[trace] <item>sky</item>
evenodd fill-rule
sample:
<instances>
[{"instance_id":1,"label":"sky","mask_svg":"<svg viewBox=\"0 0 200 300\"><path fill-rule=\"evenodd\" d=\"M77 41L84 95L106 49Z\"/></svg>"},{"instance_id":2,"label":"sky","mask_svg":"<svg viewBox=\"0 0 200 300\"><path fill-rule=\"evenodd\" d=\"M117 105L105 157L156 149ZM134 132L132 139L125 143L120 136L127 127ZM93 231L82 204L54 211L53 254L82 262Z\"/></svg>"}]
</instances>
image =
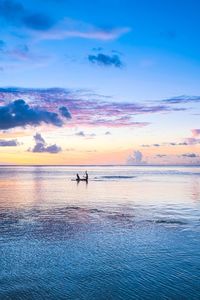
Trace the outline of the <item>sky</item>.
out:
<instances>
[{"instance_id":1,"label":"sky","mask_svg":"<svg viewBox=\"0 0 200 300\"><path fill-rule=\"evenodd\" d=\"M199 88L200 76L200 23L199 18L200 2L196 0L184 1L136 0L104 0L98 1L84 0L25 0L0 0L0 164L57 164L61 165L76 164L126 164L130 165L173 164L200 164L200 129L199 116L200 92Z\"/></svg>"}]
</instances>

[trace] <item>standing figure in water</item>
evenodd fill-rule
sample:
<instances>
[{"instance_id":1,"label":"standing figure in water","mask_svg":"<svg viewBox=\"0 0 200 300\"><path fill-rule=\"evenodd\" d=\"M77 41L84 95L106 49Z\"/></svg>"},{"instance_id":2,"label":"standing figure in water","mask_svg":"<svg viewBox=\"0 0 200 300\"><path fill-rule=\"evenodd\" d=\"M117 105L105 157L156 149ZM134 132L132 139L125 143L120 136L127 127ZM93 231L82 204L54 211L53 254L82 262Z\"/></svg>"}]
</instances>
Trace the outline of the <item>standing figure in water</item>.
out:
<instances>
[{"instance_id":1,"label":"standing figure in water","mask_svg":"<svg viewBox=\"0 0 200 300\"><path fill-rule=\"evenodd\" d=\"M85 172L85 178L87 182L88 180L88 174L86 170Z\"/></svg>"},{"instance_id":2,"label":"standing figure in water","mask_svg":"<svg viewBox=\"0 0 200 300\"><path fill-rule=\"evenodd\" d=\"M76 175L76 180L79 181L80 181L80 177L78 173Z\"/></svg>"}]
</instances>

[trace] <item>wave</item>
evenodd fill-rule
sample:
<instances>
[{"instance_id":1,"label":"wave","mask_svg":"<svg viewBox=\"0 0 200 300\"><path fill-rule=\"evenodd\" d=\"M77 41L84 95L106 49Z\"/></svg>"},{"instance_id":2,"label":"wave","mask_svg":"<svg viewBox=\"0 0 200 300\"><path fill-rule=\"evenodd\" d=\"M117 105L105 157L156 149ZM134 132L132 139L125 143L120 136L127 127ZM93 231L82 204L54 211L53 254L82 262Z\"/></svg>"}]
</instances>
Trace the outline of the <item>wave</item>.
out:
<instances>
[{"instance_id":1,"label":"wave","mask_svg":"<svg viewBox=\"0 0 200 300\"><path fill-rule=\"evenodd\" d=\"M173 219L159 219L157 220L153 220L154 223L161 224L181 225L185 225L189 224L185 221Z\"/></svg>"},{"instance_id":2,"label":"wave","mask_svg":"<svg viewBox=\"0 0 200 300\"><path fill-rule=\"evenodd\" d=\"M183 171L175 170L168 170L164 171L154 171L146 172L146 174L155 175L187 175L185 176L190 175L200 176L200 173L198 172Z\"/></svg>"},{"instance_id":3,"label":"wave","mask_svg":"<svg viewBox=\"0 0 200 300\"><path fill-rule=\"evenodd\" d=\"M103 178L104 179L127 179L136 178L136 176L128 176L120 175L122 176L118 175L114 176L116 175L107 175L105 176L95 177L95 179Z\"/></svg>"}]
</instances>

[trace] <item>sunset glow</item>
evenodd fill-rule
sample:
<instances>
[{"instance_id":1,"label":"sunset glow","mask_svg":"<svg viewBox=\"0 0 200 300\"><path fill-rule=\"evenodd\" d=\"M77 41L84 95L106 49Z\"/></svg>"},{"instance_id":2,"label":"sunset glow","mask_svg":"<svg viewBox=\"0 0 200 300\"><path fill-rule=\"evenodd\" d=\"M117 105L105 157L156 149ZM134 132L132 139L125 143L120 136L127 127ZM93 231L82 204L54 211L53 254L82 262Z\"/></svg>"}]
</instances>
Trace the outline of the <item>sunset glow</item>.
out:
<instances>
[{"instance_id":1,"label":"sunset glow","mask_svg":"<svg viewBox=\"0 0 200 300\"><path fill-rule=\"evenodd\" d=\"M0 164L118 164L199 164L200 139L199 110L199 71L200 57L196 40L199 29L191 23L198 19L197 12L200 5L195 1L196 9L189 3L179 6L174 6L170 0L161 7L157 1L147 2L145 12L142 5L132 1L125 1L122 7L120 1L110 1L107 6L104 0L99 4L97 17L95 8L90 5L91 1L84 1L84 6L77 10L74 1L60 1L58 6L55 0L49 5L35 1L6 0L0 2L1 35L0 46L1 59L0 64L1 85L0 92ZM188 24L185 17L191 10L193 15L192 21ZM140 159L134 156L138 150L141 154ZM143 13L143 23L139 17ZM171 6L174 12L171 16ZM36 139L37 134L41 139Z\"/></svg>"}]
</instances>

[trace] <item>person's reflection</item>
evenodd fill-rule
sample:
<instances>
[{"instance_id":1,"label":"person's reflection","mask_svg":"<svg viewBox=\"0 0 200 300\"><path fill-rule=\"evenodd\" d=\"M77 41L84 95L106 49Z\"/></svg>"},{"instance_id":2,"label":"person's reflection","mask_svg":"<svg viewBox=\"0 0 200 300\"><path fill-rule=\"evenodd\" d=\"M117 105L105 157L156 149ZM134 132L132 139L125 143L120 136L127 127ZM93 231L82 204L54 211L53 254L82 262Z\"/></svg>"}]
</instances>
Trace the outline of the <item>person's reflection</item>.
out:
<instances>
[{"instance_id":1,"label":"person's reflection","mask_svg":"<svg viewBox=\"0 0 200 300\"><path fill-rule=\"evenodd\" d=\"M88 181L81 181L82 184L86 184L85 185L87 189L88 183ZM76 179L77 187L78 187L80 183L80 179L79 181L77 180Z\"/></svg>"}]
</instances>

